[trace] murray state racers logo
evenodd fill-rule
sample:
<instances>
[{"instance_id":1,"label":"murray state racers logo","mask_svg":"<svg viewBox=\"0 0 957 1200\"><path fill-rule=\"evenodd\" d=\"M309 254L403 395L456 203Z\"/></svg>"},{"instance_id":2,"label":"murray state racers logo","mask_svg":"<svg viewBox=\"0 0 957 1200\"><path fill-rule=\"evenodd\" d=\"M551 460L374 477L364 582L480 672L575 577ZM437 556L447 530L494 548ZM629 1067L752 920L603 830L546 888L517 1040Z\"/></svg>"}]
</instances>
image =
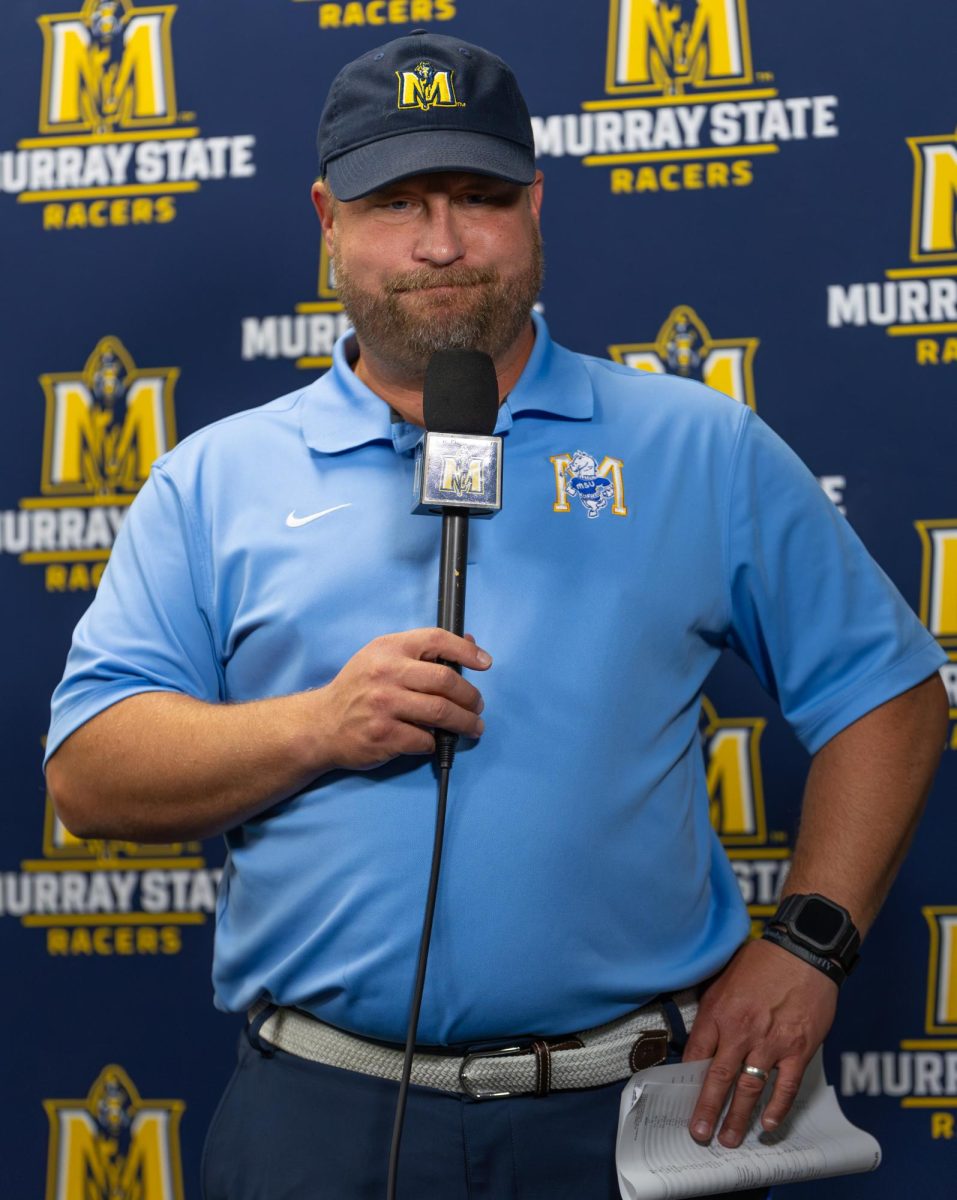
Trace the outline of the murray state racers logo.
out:
<instances>
[{"instance_id":1,"label":"murray state racers logo","mask_svg":"<svg viewBox=\"0 0 957 1200\"><path fill-rule=\"evenodd\" d=\"M581 101L581 112L532 117L537 154L580 157L584 167L607 167L611 194L630 195L748 186L754 181L754 158L779 153L788 143L838 136L836 95L779 97L771 72L753 70L746 0L610 0L604 98Z\"/></svg>"},{"instance_id":2,"label":"murray state racers logo","mask_svg":"<svg viewBox=\"0 0 957 1200\"><path fill-rule=\"evenodd\" d=\"M111 1063L103 1069L85 1098L43 1101L50 1125L46 1200L184 1200L178 1126L186 1106L182 1100L143 1099L123 1067Z\"/></svg>"},{"instance_id":3,"label":"murray state racers logo","mask_svg":"<svg viewBox=\"0 0 957 1200\"><path fill-rule=\"evenodd\" d=\"M911 248L911 259L916 262L940 263L957 261L957 133L947 135L907 138L915 163L914 179Z\"/></svg>"},{"instance_id":4,"label":"murray state racers logo","mask_svg":"<svg viewBox=\"0 0 957 1200\"><path fill-rule=\"evenodd\" d=\"M167 223L176 217L177 194L197 191L206 180L248 177L256 172L251 156L255 140L251 135L200 137L195 114L178 111L171 34L176 4L136 4L131 0L84 0L77 11L46 14L37 18L44 43L37 137L21 138L15 151L0 152L0 191L15 195L19 204L42 204L43 229L54 230Z\"/></svg>"},{"instance_id":5,"label":"murray state racers logo","mask_svg":"<svg viewBox=\"0 0 957 1200\"><path fill-rule=\"evenodd\" d=\"M929 906L922 910L930 930L930 947L926 1018L925 1027L928 1034L957 1036L957 906Z\"/></svg>"},{"instance_id":6,"label":"murray state racers logo","mask_svg":"<svg viewBox=\"0 0 957 1200\"><path fill-rule=\"evenodd\" d=\"M701 735L705 753L712 824L726 846L761 845L767 841L763 783L759 746L767 721L762 718L747 718L721 719L708 698L702 698Z\"/></svg>"},{"instance_id":7,"label":"murray state racers logo","mask_svg":"<svg viewBox=\"0 0 957 1200\"><path fill-rule=\"evenodd\" d=\"M921 619L928 629L953 656L957 656L957 520L922 520L915 523L922 545L923 554L920 611Z\"/></svg>"},{"instance_id":8,"label":"murray state racers logo","mask_svg":"<svg viewBox=\"0 0 957 1200\"><path fill-rule=\"evenodd\" d=\"M446 69L437 69L431 62L424 60L417 63L412 70L395 71L398 82L398 93L397 108L402 109L418 108L425 111L433 107L465 107L464 102L459 102L456 97L453 83L454 71Z\"/></svg>"},{"instance_id":9,"label":"murray state racers logo","mask_svg":"<svg viewBox=\"0 0 957 1200\"><path fill-rule=\"evenodd\" d=\"M957 968L957 905L929 905L921 909L929 930L929 945L924 1026L926 1037L901 1039L898 1051L848 1051L841 1054L841 1090L844 1095L886 1096L898 1099L902 1109L928 1113L930 1138L951 1141L957 1136Z\"/></svg>"},{"instance_id":10,"label":"murray state racers logo","mask_svg":"<svg viewBox=\"0 0 957 1200\"><path fill-rule=\"evenodd\" d=\"M316 299L296 303L294 313L259 317L251 316L242 319L241 341L243 361L251 361L259 358L291 360L297 368L310 371L322 370L331 367L334 342L351 326L337 292L332 262L324 241L321 244Z\"/></svg>"},{"instance_id":11,"label":"murray state racers logo","mask_svg":"<svg viewBox=\"0 0 957 1200\"><path fill-rule=\"evenodd\" d=\"M949 697L951 727L947 745L952 750L957 750L957 520L933 519L914 522L922 543L922 570L919 611L921 620L948 655L950 662L941 668L941 675Z\"/></svg>"},{"instance_id":12,"label":"murray state racers logo","mask_svg":"<svg viewBox=\"0 0 957 1200\"><path fill-rule=\"evenodd\" d=\"M116 497L120 492L132 496L147 479L152 462L174 444L173 388L179 373L176 368L137 369L130 354L118 339L106 336L97 345L81 373L46 374L40 379L46 398L46 412L42 490L48 494Z\"/></svg>"},{"instance_id":13,"label":"murray state racers logo","mask_svg":"<svg viewBox=\"0 0 957 1200\"><path fill-rule=\"evenodd\" d=\"M668 373L698 380L755 409L753 362L759 343L758 338L717 339L712 337L707 327L692 307L681 305L672 310L653 342L610 345L608 349L612 359L624 365L656 373Z\"/></svg>"},{"instance_id":14,"label":"murray state racers logo","mask_svg":"<svg viewBox=\"0 0 957 1200\"><path fill-rule=\"evenodd\" d=\"M790 869L791 853L786 832L779 830L768 830L759 742L768 722L760 717L720 717L714 705L704 696L700 720L700 733L704 755L711 821L731 861L740 890L751 917L753 934L759 935L767 919L775 912L782 887Z\"/></svg>"},{"instance_id":15,"label":"murray state racers logo","mask_svg":"<svg viewBox=\"0 0 957 1200\"><path fill-rule=\"evenodd\" d=\"M75 959L159 957L176 956L182 949L184 927L203 927L215 909L220 867L208 867L199 842L143 844L110 839L80 839L69 832L57 817L50 796L46 794L42 858L20 860L19 870L0 870L0 917L17 919L24 929L42 930L48 956Z\"/></svg>"},{"instance_id":16,"label":"murray state racers logo","mask_svg":"<svg viewBox=\"0 0 957 1200\"><path fill-rule=\"evenodd\" d=\"M98 583L126 508L147 478L152 462L176 443L173 390L180 371L174 367L138 368L120 339L110 336L100 339L82 370L45 374L39 378L45 397L45 419L40 497L24 498L17 510L0 513L0 550L18 555L20 563L45 565L48 591L87 590Z\"/></svg>"},{"instance_id":17,"label":"murray state racers logo","mask_svg":"<svg viewBox=\"0 0 957 1200\"><path fill-rule=\"evenodd\" d=\"M457 15L455 0L346 0L342 2L330 2L326 0L312 0L317 6L317 20L319 28L324 30L421 24L431 21L449 21ZM291 0L295 3L300 3L304 0Z\"/></svg>"},{"instance_id":18,"label":"murray state racers logo","mask_svg":"<svg viewBox=\"0 0 957 1200\"><path fill-rule=\"evenodd\" d=\"M957 133L907 138L913 161L910 243L910 266L885 269L883 281L827 286L827 321L829 328L881 326L890 338L914 337L916 363L921 366L957 364Z\"/></svg>"},{"instance_id":19,"label":"murray state racers logo","mask_svg":"<svg viewBox=\"0 0 957 1200\"><path fill-rule=\"evenodd\" d=\"M556 494L552 510L557 513L571 513L571 499L579 501L588 518L597 518L602 510L610 506L611 513L617 516L626 516L628 511L625 503L622 461L606 456L599 462L593 455L577 449L573 454L563 454L550 457L553 468Z\"/></svg>"},{"instance_id":20,"label":"murray state racers logo","mask_svg":"<svg viewBox=\"0 0 957 1200\"><path fill-rule=\"evenodd\" d=\"M485 491L485 459L475 456L468 444L451 442L454 452L443 457L439 490L461 498L472 495L483 495Z\"/></svg>"},{"instance_id":21,"label":"murray state racers logo","mask_svg":"<svg viewBox=\"0 0 957 1200\"><path fill-rule=\"evenodd\" d=\"M89 0L78 13L39 16L38 20L44 39L43 71L39 128L42 133L99 133L172 124L177 117L170 31L175 5L158 5L134 9L128 0Z\"/></svg>"},{"instance_id":22,"label":"murray state racers logo","mask_svg":"<svg viewBox=\"0 0 957 1200\"><path fill-rule=\"evenodd\" d=\"M609 93L632 93L653 92L671 94L687 89L748 84L753 81L747 16L744 0L698 0L698 4L660 3L656 0L611 0L606 88Z\"/></svg>"}]
</instances>

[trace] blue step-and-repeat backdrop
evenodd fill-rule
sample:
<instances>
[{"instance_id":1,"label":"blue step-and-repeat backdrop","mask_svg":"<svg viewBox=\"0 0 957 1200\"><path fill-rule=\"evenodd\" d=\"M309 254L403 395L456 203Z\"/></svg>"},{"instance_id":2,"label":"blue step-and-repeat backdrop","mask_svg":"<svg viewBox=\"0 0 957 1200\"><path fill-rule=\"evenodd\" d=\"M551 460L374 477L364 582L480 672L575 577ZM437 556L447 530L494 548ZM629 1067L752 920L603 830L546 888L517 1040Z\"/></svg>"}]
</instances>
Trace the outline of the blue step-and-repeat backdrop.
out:
<instances>
[{"instance_id":1,"label":"blue step-and-repeat backdrop","mask_svg":"<svg viewBox=\"0 0 957 1200\"><path fill-rule=\"evenodd\" d=\"M55 819L39 767L48 709L75 623L94 594L118 527L157 454L203 424L293 389L324 368L344 321L307 193L315 171L314 130L327 85L344 60L419 25L491 47L512 63L527 93L547 182L544 227L549 272L541 301L554 335L568 346L646 370L694 375L752 407L798 451L952 659L945 673L952 707L948 751L914 850L846 988L825 1061L850 1117L880 1137L886 1161L877 1174L791 1188L797 1197L947 1197L957 1188L957 536L957 87L957 7L946 0L525 0L178 0L177 4L127 0L5 0L0 43L0 214L3 224L3 369L0 458L0 618L4 622L0 923L5 982L0 1159L9 1200L196 1200L203 1133L231 1066L238 1021L213 1011L209 975L215 892L224 849L218 841L158 846L75 840ZM757 927L772 910L789 863L807 758L776 711L739 663L725 662L710 680L700 722L713 812Z\"/></svg>"}]
</instances>

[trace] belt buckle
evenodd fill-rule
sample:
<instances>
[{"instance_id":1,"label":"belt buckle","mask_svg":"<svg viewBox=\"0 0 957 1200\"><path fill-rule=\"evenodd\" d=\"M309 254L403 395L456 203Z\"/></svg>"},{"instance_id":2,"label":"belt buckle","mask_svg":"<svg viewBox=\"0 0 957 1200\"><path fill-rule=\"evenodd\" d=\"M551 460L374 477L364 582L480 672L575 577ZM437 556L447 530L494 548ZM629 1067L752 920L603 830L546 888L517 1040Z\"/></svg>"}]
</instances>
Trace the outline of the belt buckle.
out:
<instances>
[{"instance_id":1,"label":"belt buckle","mask_svg":"<svg viewBox=\"0 0 957 1200\"><path fill-rule=\"evenodd\" d=\"M462 1089L470 1098L481 1100L510 1097L514 1095L526 1095L528 1091L498 1091L484 1090L473 1084L466 1078L465 1073L468 1067L474 1060L488 1058L513 1056L529 1052L528 1046L507 1046L501 1049L473 1052L465 1055L459 1070L459 1082Z\"/></svg>"}]
</instances>

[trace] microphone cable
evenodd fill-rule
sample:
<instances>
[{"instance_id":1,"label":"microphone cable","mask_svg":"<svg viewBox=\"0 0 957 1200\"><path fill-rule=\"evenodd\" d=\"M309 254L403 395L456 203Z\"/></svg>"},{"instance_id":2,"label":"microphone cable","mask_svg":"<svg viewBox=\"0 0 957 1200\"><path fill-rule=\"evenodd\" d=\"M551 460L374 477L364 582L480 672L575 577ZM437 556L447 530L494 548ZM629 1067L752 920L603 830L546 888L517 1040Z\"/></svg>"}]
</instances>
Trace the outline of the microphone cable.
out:
<instances>
[{"instance_id":1,"label":"microphone cable","mask_svg":"<svg viewBox=\"0 0 957 1200\"><path fill-rule=\"evenodd\" d=\"M443 754L441 746L437 754L438 780L438 794L431 869L406 1041L404 1061L399 1087L390 1154L387 1190L387 1200L396 1200L396 1186L399 1156L415 1041L424 987L429 949L437 892L445 825L449 780L454 751Z\"/></svg>"}]
</instances>

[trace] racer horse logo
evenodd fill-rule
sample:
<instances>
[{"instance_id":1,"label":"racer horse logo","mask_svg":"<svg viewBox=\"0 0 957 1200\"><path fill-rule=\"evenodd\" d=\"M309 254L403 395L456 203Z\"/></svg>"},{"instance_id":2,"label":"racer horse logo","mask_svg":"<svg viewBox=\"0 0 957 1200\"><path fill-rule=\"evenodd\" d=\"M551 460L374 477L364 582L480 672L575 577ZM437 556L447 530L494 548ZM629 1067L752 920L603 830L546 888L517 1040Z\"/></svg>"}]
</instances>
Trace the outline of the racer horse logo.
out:
<instances>
[{"instance_id":1,"label":"racer horse logo","mask_svg":"<svg viewBox=\"0 0 957 1200\"><path fill-rule=\"evenodd\" d=\"M594 519L610 502L612 515L625 516L629 513L625 503L622 460L606 456L599 462L594 456L579 449L573 455L561 454L549 457L554 471L555 497L552 507L555 513L571 513L570 497L578 497L588 517Z\"/></svg>"},{"instance_id":2,"label":"racer horse logo","mask_svg":"<svg viewBox=\"0 0 957 1200\"><path fill-rule=\"evenodd\" d=\"M566 472L566 490L568 494L578 497L586 511L588 517L594 519L607 506L613 495L614 487L612 481L600 475L598 471L598 463L594 457L578 449L571 458L570 473Z\"/></svg>"}]
</instances>

